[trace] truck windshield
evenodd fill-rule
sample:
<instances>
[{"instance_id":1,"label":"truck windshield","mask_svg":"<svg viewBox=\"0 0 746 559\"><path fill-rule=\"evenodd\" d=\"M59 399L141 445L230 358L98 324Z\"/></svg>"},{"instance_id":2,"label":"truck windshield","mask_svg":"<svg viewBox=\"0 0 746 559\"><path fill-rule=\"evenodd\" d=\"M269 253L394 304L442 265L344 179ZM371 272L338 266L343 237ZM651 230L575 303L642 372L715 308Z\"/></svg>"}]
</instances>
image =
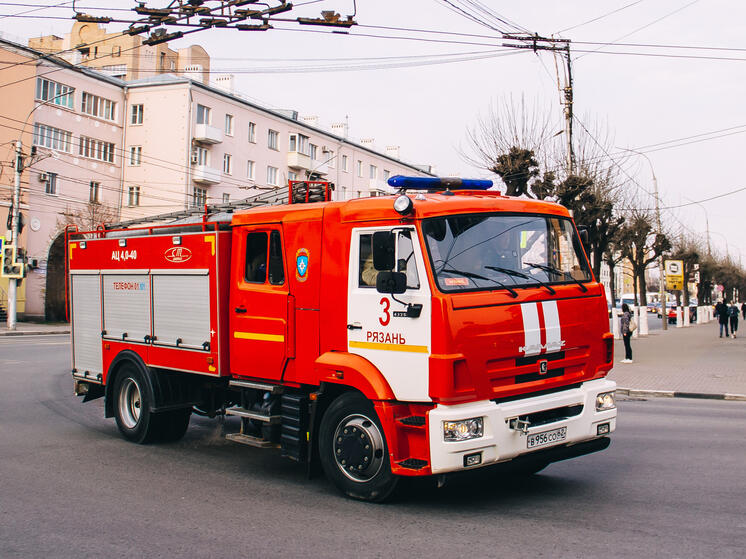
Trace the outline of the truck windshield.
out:
<instances>
[{"instance_id":1,"label":"truck windshield","mask_svg":"<svg viewBox=\"0 0 746 559\"><path fill-rule=\"evenodd\" d=\"M573 224L569 219L553 216L500 214L493 213L440 217L423 220L423 229L433 269L439 288L443 291L478 291L567 283L579 283L591 280L591 275Z\"/></svg>"}]
</instances>

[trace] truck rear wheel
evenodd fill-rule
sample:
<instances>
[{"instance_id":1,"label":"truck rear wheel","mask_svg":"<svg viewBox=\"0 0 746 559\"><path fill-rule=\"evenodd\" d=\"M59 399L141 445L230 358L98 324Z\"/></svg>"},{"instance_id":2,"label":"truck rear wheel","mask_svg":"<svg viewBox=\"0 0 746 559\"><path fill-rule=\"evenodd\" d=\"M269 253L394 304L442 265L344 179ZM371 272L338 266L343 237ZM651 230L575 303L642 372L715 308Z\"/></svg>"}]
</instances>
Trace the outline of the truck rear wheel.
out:
<instances>
[{"instance_id":1,"label":"truck rear wheel","mask_svg":"<svg viewBox=\"0 0 746 559\"><path fill-rule=\"evenodd\" d=\"M371 402L359 393L346 393L334 400L325 413L321 421L319 432L319 446L320 460L325 473L338 488L349 496L357 499L378 502L384 501L392 495L400 479L391 473L388 450L382 427Z\"/></svg>"},{"instance_id":2,"label":"truck rear wheel","mask_svg":"<svg viewBox=\"0 0 746 559\"><path fill-rule=\"evenodd\" d=\"M117 376L114 392L115 402L114 407L116 422L120 432L127 440L140 444L150 442L159 434L159 430L155 415L151 413L152 401L144 376L140 369L128 363L123 365Z\"/></svg>"}]
</instances>

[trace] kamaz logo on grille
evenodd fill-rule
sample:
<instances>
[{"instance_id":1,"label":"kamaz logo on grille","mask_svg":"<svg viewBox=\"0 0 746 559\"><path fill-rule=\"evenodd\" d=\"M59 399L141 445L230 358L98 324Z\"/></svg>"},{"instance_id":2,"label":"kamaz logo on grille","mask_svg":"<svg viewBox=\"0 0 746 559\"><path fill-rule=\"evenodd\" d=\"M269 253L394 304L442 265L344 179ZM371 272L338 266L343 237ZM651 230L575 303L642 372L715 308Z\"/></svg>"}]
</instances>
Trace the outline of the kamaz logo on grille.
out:
<instances>
[{"instance_id":1,"label":"kamaz logo on grille","mask_svg":"<svg viewBox=\"0 0 746 559\"><path fill-rule=\"evenodd\" d=\"M183 247L172 247L168 249L165 253L165 259L173 263L182 263L187 261L191 259L192 253L190 249Z\"/></svg>"},{"instance_id":2,"label":"kamaz logo on grille","mask_svg":"<svg viewBox=\"0 0 746 559\"><path fill-rule=\"evenodd\" d=\"M546 374L548 371L548 361L546 360L542 360L540 361L539 362L539 374Z\"/></svg>"}]
</instances>

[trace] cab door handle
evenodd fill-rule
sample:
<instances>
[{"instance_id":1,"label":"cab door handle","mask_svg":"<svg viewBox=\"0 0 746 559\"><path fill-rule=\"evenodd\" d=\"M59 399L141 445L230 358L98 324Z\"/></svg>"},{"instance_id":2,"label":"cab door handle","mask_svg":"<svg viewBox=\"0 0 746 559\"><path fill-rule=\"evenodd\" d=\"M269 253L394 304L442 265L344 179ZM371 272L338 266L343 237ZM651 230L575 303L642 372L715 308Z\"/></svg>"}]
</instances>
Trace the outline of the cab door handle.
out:
<instances>
[{"instance_id":1,"label":"cab door handle","mask_svg":"<svg viewBox=\"0 0 746 559\"><path fill-rule=\"evenodd\" d=\"M234 309L235 313L246 313L247 311L248 310L244 307L237 307Z\"/></svg>"},{"instance_id":2,"label":"cab door handle","mask_svg":"<svg viewBox=\"0 0 746 559\"><path fill-rule=\"evenodd\" d=\"M359 323L354 323L350 324L347 324L347 329L349 330L353 330L362 329L362 325Z\"/></svg>"}]
</instances>

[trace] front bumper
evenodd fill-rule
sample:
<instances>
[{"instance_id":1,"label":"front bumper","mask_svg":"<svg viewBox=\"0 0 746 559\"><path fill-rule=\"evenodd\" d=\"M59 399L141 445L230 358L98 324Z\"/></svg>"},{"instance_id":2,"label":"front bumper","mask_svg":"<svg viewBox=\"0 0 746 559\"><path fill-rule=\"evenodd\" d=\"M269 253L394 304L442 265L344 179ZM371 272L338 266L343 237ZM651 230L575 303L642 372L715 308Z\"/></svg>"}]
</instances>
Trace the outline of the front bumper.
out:
<instances>
[{"instance_id":1,"label":"front bumper","mask_svg":"<svg viewBox=\"0 0 746 559\"><path fill-rule=\"evenodd\" d=\"M615 430L617 410L613 409L597 412L595 406L597 394L615 390L617 384L605 379L598 379L584 383L579 387L559 392L502 403L483 401L457 405L438 405L428 413L428 431L432 473L436 474L471 469L475 466L465 467L465 456L480 453L481 457L478 467L511 460L517 457L542 452L549 448L568 447L601 437L597 429L599 424L609 423L607 435ZM443 422L467 419L475 417L484 417L484 436L466 441L446 442L443 435ZM510 420L540 412L562 408L576 408L582 404L582 410L579 414L528 427L526 433L510 428ZM566 439L558 443L545 445L532 449L527 449L527 437L533 434L560 428L567 427Z\"/></svg>"}]
</instances>

